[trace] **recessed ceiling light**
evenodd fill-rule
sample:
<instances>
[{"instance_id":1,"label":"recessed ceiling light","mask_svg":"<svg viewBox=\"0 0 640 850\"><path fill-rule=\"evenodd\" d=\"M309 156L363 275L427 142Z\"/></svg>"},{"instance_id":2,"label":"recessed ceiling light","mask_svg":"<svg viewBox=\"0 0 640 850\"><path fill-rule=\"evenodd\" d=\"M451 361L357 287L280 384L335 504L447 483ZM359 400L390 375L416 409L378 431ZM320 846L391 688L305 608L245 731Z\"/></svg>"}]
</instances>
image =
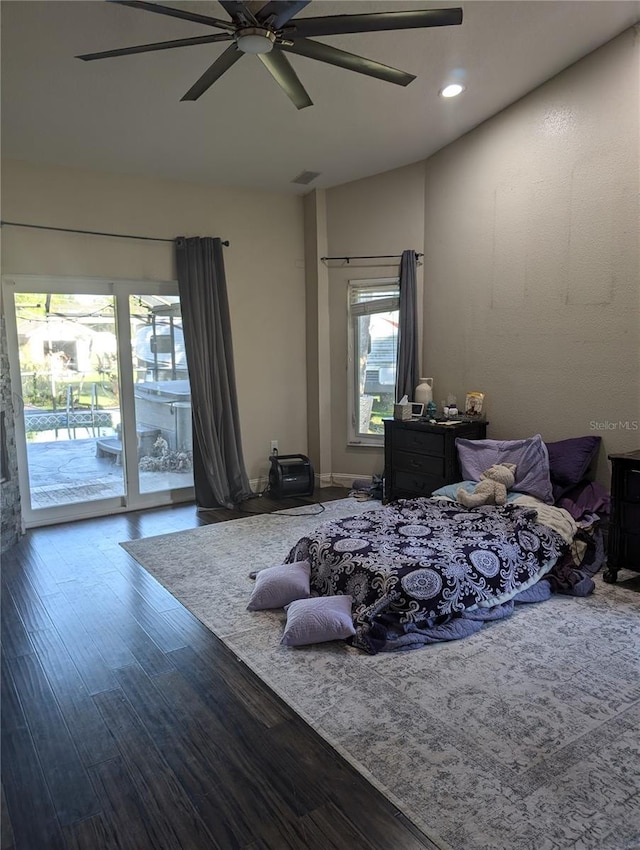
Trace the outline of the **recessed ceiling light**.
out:
<instances>
[{"instance_id":1,"label":"recessed ceiling light","mask_svg":"<svg viewBox=\"0 0 640 850\"><path fill-rule=\"evenodd\" d=\"M455 97L462 93L466 89L463 85L456 83L445 86L440 92L439 91L440 96L447 98Z\"/></svg>"}]
</instances>

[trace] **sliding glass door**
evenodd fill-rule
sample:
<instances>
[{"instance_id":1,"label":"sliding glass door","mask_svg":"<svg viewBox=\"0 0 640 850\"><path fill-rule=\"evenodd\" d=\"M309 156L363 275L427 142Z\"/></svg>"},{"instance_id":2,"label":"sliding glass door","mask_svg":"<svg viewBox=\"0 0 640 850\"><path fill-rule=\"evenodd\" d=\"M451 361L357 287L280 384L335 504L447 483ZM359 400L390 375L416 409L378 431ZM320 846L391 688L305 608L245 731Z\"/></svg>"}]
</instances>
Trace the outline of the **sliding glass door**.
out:
<instances>
[{"instance_id":1,"label":"sliding glass door","mask_svg":"<svg viewBox=\"0 0 640 850\"><path fill-rule=\"evenodd\" d=\"M28 526L192 499L191 407L179 302L175 284L17 277L4 280L8 340L12 371L12 385L18 416L16 426L23 515Z\"/></svg>"},{"instance_id":2,"label":"sliding glass door","mask_svg":"<svg viewBox=\"0 0 640 850\"><path fill-rule=\"evenodd\" d=\"M153 493L178 486L193 487L192 454L191 401L180 309L179 297L169 295L162 298L137 294L130 296L129 307L133 360L134 406L138 453L139 484L141 493Z\"/></svg>"},{"instance_id":3,"label":"sliding glass door","mask_svg":"<svg viewBox=\"0 0 640 850\"><path fill-rule=\"evenodd\" d=\"M14 293L20 367L20 383L16 389L20 396L25 439L24 446L28 470L30 507L35 511L57 506L125 496L123 466L102 464L96 456L98 443L116 434L121 422L121 417L115 325L115 299L111 295L68 294L40 291Z\"/></svg>"}]
</instances>

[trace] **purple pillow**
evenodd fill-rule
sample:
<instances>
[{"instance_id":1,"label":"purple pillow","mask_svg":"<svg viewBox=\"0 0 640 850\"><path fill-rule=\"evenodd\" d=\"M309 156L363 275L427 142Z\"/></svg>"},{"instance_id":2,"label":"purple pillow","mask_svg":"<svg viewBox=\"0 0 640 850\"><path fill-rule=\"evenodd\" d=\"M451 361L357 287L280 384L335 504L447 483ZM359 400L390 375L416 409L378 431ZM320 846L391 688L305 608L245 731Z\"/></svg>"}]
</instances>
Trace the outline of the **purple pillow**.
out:
<instances>
[{"instance_id":1,"label":"purple pillow","mask_svg":"<svg viewBox=\"0 0 640 850\"><path fill-rule=\"evenodd\" d=\"M306 599L310 596L310 561L298 561L298 562L271 567L259 571L256 576L255 585L246 610L252 611L284 607L295 600Z\"/></svg>"},{"instance_id":2,"label":"purple pillow","mask_svg":"<svg viewBox=\"0 0 640 850\"><path fill-rule=\"evenodd\" d=\"M355 634L351 613L352 605L352 597L347 595L317 597L295 601L286 606L287 620L281 644L289 646L297 646L344 639Z\"/></svg>"},{"instance_id":3,"label":"purple pillow","mask_svg":"<svg viewBox=\"0 0 640 850\"><path fill-rule=\"evenodd\" d=\"M531 495L549 504L554 502L549 467L549 455L540 434L530 438L510 441L456 439L456 443L463 479L467 480L480 481L482 472L494 464L511 463L516 464L515 481L512 490Z\"/></svg>"},{"instance_id":4,"label":"purple pillow","mask_svg":"<svg viewBox=\"0 0 640 850\"><path fill-rule=\"evenodd\" d=\"M566 509L576 521L580 521L585 515L595 513L601 516L610 513L610 496L608 491L596 481L582 481L581 483L566 488L556 502L557 507Z\"/></svg>"},{"instance_id":5,"label":"purple pillow","mask_svg":"<svg viewBox=\"0 0 640 850\"><path fill-rule=\"evenodd\" d=\"M552 483L566 487L572 486L582 481L599 449L601 441L601 436L583 436L549 443L546 444L549 456L550 472Z\"/></svg>"}]
</instances>

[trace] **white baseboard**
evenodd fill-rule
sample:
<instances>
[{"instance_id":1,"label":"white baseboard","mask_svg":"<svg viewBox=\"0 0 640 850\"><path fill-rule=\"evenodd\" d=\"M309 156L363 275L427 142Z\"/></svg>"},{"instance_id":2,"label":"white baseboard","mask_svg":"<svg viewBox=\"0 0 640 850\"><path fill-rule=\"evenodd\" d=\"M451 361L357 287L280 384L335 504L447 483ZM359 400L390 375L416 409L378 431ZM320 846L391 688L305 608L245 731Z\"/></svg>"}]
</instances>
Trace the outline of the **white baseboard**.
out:
<instances>
[{"instance_id":1,"label":"white baseboard","mask_svg":"<svg viewBox=\"0 0 640 850\"><path fill-rule=\"evenodd\" d=\"M334 473L331 476L332 482L334 486L339 486L351 489L354 480L367 480L371 481L372 477L370 476L354 474Z\"/></svg>"},{"instance_id":2,"label":"white baseboard","mask_svg":"<svg viewBox=\"0 0 640 850\"><path fill-rule=\"evenodd\" d=\"M256 493L262 493L265 489L269 483L268 476L265 476L250 480L249 483L251 490Z\"/></svg>"}]
</instances>

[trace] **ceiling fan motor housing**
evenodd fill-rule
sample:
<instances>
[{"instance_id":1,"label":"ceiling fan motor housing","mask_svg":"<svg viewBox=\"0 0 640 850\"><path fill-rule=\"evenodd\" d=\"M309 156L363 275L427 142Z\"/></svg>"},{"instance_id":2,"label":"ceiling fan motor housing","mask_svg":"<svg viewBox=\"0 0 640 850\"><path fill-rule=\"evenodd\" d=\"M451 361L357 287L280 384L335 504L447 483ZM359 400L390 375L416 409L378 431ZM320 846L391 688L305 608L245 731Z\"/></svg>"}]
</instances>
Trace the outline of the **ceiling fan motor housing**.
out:
<instances>
[{"instance_id":1,"label":"ceiling fan motor housing","mask_svg":"<svg viewBox=\"0 0 640 850\"><path fill-rule=\"evenodd\" d=\"M276 35L272 30L261 27L248 27L237 30L235 37L237 47L244 53L253 54L262 54L271 52L276 39Z\"/></svg>"}]
</instances>

